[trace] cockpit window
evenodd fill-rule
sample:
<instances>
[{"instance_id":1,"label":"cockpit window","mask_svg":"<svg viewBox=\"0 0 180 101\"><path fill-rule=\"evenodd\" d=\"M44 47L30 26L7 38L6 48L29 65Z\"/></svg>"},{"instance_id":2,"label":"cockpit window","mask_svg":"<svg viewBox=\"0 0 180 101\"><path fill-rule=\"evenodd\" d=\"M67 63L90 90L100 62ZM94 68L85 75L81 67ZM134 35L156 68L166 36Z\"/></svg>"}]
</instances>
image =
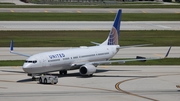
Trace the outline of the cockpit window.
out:
<instances>
[{"instance_id":1,"label":"cockpit window","mask_svg":"<svg viewBox=\"0 0 180 101\"><path fill-rule=\"evenodd\" d=\"M28 60L26 60L25 63L37 63L37 60L32 60L34 61Z\"/></svg>"},{"instance_id":2,"label":"cockpit window","mask_svg":"<svg viewBox=\"0 0 180 101\"><path fill-rule=\"evenodd\" d=\"M33 63L37 63L36 59L35 61L34 59Z\"/></svg>"}]
</instances>

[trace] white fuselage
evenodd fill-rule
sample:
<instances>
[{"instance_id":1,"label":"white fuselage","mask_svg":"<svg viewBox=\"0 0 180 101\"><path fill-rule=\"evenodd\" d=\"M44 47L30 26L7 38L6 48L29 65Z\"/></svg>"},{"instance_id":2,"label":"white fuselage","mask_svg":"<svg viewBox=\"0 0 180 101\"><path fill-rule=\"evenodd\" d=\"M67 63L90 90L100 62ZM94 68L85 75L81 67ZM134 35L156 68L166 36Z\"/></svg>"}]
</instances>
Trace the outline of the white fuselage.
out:
<instances>
[{"instance_id":1,"label":"white fuselage","mask_svg":"<svg viewBox=\"0 0 180 101\"><path fill-rule=\"evenodd\" d=\"M79 48L77 48L66 50L55 51L47 52L36 54L32 56L27 59L23 66L23 70L28 73L34 74L39 73L43 73L55 71L65 70L78 69L77 67L73 66L73 64L80 64L80 63L84 64L95 61L106 61L112 58L118 51L119 45L105 45L101 46L94 46L90 47L82 46Z\"/></svg>"}]
</instances>

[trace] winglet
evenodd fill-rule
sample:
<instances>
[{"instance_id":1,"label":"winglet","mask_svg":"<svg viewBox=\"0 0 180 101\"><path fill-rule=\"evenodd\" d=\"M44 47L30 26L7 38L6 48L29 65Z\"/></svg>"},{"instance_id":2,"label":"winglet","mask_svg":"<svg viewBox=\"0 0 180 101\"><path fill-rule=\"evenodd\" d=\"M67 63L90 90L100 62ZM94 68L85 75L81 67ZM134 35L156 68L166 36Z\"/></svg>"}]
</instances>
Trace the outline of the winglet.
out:
<instances>
[{"instance_id":1,"label":"winglet","mask_svg":"<svg viewBox=\"0 0 180 101\"><path fill-rule=\"evenodd\" d=\"M168 56L172 46L170 46L165 56L165 58Z\"/></svg>"},{"instance_id":2,"label":"winglet","mask_svg":"<svg viewBox=\"0 0 180 101\"><path fill-rule=\"evenodd\" d=\"M23 56L28 57L30 57L30 55L19 53L18 52L14 52L13 47L14 47L14 43L12 39L11 41L10 44L10 53Z\"/></svg>"},{"instance_id":3,"label":"winglet","mask_svg":"<svg viewBox=\"0 0 180 101\"><path fill-rule=\"evenodd\" d=\"M14 44L13 40L11 40L10 45L10 51L13 51Z\"/></svg>"}]
</instances>

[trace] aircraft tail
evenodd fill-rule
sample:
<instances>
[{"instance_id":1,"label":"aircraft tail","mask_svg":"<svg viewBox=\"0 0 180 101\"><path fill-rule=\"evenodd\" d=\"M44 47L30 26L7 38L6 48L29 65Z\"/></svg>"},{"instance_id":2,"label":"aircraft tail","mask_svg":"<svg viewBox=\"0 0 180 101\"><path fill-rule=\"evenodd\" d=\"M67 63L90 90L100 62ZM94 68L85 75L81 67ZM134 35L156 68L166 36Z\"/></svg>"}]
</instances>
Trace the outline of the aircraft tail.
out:
<instances>
[{"instance_id":1,"label":"aircraft tail","mask_svg":"<svg viewBox=\"0 0 180 101\"><path fill-rule=\"evenodd\" d=\"M105 40L101 45L119 45L118 41L119 42L120 31L120 27L121 19L122 11L123 10L119 9L114 20L114 23L110 32L107 39L106 38L106 42Z\"/></svg>"}]
</instances>

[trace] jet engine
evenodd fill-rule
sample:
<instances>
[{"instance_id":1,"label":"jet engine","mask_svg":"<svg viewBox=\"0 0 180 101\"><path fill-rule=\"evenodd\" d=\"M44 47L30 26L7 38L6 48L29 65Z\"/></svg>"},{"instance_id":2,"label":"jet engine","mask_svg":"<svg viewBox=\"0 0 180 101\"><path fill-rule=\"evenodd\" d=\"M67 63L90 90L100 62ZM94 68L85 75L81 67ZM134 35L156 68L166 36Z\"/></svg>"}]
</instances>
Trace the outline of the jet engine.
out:
<instances>
[{"instance_id":1,"label":"jet engine","mask_svg":"<svg viewBox=\"0 0 180 101\"><path fill-rule=\"evenodd\" d=\"M86 65L81 66L79 70L80 74L83 75L91 75L96 72L96 67L93 65L86 64Z\"/></svg>"}]
</instances>

